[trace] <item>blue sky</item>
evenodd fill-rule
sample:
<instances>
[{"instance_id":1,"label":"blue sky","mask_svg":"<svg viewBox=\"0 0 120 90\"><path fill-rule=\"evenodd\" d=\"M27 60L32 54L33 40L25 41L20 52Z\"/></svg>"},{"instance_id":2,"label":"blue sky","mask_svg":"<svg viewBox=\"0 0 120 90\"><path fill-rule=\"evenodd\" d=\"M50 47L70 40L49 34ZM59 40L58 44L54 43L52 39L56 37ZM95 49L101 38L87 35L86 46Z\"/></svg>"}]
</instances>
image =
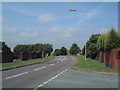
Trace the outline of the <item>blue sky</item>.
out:
<instances>
[{"instance_id":1,"label":"blue sky","mask_svg":"<svg viewBox=\"0 0 120 90\"><path fill-rule=\"evenodd\" d=\"M49 43L53 44L54 48L59 48L62 46L64 46L69 49L70 46L75 42L82 48L86 41L90 36L90 35L98 33L104 33L112 27L114 27L117 31L118 29L118 3L116 2L111 2L113 3L107 2L99 2L101 3L95 2L88 2L90 3L84 2L86 3L78 2L30 2L24 2L18 3L12 2L10 3L8 2L2 4L2 8L3 30L3 41L4 41L12 48L18 44L24 44L43 43ZM87 25L87 30L85 30L84 25L84 13L78 11L76 12L71 12L67 11L70 9L83 10L87 10L87 21L86 19Z\"/></svg>"}]
</instances>

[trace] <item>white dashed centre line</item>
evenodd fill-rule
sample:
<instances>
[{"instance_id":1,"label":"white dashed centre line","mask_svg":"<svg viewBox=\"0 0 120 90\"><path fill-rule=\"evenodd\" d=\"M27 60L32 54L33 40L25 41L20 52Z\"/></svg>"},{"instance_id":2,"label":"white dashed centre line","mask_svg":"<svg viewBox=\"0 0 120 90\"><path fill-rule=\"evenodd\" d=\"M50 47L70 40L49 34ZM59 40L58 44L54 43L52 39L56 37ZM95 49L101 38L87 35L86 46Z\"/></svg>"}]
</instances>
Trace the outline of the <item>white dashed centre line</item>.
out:
<instances>
[{"instance_id":1,"label":"white dashed centre line","mask_svg":"<svg viewBox=\"0 0 120 90\"><path fill-rule=\"evenodd\" d=\"M25 72L23 73L12 76L6 78L4 79L8 79L20 76L28 73L29 72Z\"/></svg>"},{"instance_id":2,"label":"white dashed centre line","mask_svg":"<svg viewBox=\"0 0 120 90\"><path fill-rule=\"evenodd\" d=\"M34 69L34 71L36 71L40 70L47 67L45 66L40 68Z\"/></svg>"},{"instance_id":3,"label":"white dashed centre line","mask_svg":"<svg viewBox=\"0 0 120 90\"><path fill-rule=\"evenodd\" d=\"M56 64L51 64L48 66L52 66Z\"/></svg>"}]
</instances>

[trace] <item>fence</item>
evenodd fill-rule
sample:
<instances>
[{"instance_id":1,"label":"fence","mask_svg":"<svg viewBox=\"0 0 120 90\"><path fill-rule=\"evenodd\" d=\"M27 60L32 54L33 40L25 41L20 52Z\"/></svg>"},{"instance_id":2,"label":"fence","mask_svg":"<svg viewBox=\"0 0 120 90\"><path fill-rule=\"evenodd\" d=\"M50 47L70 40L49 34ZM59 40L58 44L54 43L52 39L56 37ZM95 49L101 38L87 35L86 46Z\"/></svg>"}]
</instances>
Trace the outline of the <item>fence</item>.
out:
<instances>
[{"instance_id":1,"label":"fence","mask_svg":"<svg viewBox=\"0 0 120 90\"><path fill-rule=\"evenodd\" d=\"M0 62L5 63L9 62L13 62L13 55L15 55L11 52L3 52L1 53L2 59Z\"/></svg>"},{"instance_id":2,"label":"fence","mask_svg":"<svg viewBox=\"0 0 120 90\"><path fill-rule=\"evenodd\" d=\"M43 53L36 53L22 52L15 52L14 55L14 59L19 60L23 60L34 59L41 58L49 56L49 54L47 53L41 52Z\"/></svg>"},{"instance_id":3,"label":"fence","mask_svg":"<svg viewBox=\"0 0 120 90\"><path fill-rule=\"evenodd\" d=\"M105 51L99 51L98 53L98 57L99 61L103 62L104 64L111 68L116 70L120 70L120 50L118 49L111 49L113 50Z\"/></svg>"}]
</instances>

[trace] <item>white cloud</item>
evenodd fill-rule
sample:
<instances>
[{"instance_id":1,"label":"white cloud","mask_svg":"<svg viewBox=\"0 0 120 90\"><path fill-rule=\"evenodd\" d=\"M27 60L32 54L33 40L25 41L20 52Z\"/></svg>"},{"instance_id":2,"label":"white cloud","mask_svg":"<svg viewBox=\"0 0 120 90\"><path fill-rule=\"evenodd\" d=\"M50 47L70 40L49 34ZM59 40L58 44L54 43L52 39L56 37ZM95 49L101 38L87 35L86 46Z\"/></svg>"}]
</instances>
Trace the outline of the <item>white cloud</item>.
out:
<instances>
[{"instance_id":1,"label":"white cloud","mask_svg":"<svg viewBox=\"0 0 120 90\"><path fill-rule=\"evenodd\" d=\"M23 41L23 42L27 40L28 41L34 41L36 37L37 40L37 38L39 33L42 33L40 32L42 31L28 28L21 29L17 28L12 27L14 28L10 27L8 28L3 28L3 35L4 41L9 41L18 43L19 42Z\"/></svg>"},{"instance_id":2,"label":"white cloud","mask_svg":"<svg viewBox=\"0 0 120 90\"><path fill-rule=\"evenodd\" d=\"M44 15L40 15L38 18L38 21L43 23L53 21L56 19L54 15L48 14L42 14Z\"/></svg>"},{"instance_id":3,"label":"white cloud","mask_svg":"<svg viewBox=\"0 0 120 90\"><path fill-rule=\"evenodd\" d=\"M50 31L55 32L59 32L60 30L60 28L56 26L54 26L50 28Z\"/></svg>"},{"instance_id":4,"label":"white cloud","mask_svg":"<svg viewBox=\"0 0 120 90\"><path fill-rule=\"evenodd\" d=\"M65 29L62 35L62 37L70 37L76 34L77 30L77 29L70 27L69 27Z\"/></svg>"},{"instance_id":5,"label":"white cloud","mask_svg":"<svg viewBox=\"0 0 120 90\"><path fill-rule=\"evenodd\" d=\"M38 35L39 34L35 31L31 29L27 29L23 31L20 33L20 36L24 37L29 38L37 37Z\"/></svg>"},{"instance_id":6,"label":"white cloud","mask_svg":"<svg viewBox=\"0 0 120 90\"><path fill-rule=\"evenodd\" d=\"M67 27L63 28L55 26L54 26L50 28L50 30L53 34L54 33L59 37L65 37L63 38L67 37L71 37L73 36L77 33L77 29L72 27Z\"/></svg>"}]
</instances>

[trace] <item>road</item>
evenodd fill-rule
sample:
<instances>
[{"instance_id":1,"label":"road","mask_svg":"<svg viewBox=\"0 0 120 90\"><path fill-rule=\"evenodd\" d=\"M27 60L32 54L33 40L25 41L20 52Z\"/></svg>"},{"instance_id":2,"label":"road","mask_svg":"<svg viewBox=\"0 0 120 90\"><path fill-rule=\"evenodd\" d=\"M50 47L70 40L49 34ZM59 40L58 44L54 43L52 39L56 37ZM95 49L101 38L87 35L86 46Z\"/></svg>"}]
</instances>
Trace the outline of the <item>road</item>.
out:
<instances>
[{"instance_id":1,"label":"road","mask_svg":"<svg viewBox=\"0 0 120 90\"><path fill-rule=\"evenodd\" d=\"M45 84L43 83L49 80L52 80L53 77L57 75L70 68L71 65L75 63L76 60L73 57L61 56L59 57L58 57L54 60L53 60L46 62L38 64L36 64L28 66L18 68L5 71L2 72L2 78L3 88L37 88L39 86Z\"/></svg>"},{"instance_id":2,"label":"road","mask_svg":"<svg viewBox=\"0 0 120 90\"><path fill-rule=\"evenodd\" d=\"M73 65L76 61L74 57L68 56L59 56L54 60L48 61L43 63L37 64L32 65L18 68L5 71L3 71L2 76L3 76L2 78L3 88L29 88L38 90L42 88L118 88L118 75L105 74L89 72L77 70L73 70L71 69L71 65Z\"/></svg>"},{"instance_id":3,"label":"road","mask_svg":"<svg viewBox=\"0 0 120 90\"><path fill-rule=\"evenodd\" d=\"M67 88L118 88L118 76L116 75L107 74L95 73L91 72L81 71L69 69L68 70L58 77L46 84L40 87L39 89L42 88L64 88L62 87ZM115 90L117 89L112 89Z\"/></svg>"}]
</instances>

